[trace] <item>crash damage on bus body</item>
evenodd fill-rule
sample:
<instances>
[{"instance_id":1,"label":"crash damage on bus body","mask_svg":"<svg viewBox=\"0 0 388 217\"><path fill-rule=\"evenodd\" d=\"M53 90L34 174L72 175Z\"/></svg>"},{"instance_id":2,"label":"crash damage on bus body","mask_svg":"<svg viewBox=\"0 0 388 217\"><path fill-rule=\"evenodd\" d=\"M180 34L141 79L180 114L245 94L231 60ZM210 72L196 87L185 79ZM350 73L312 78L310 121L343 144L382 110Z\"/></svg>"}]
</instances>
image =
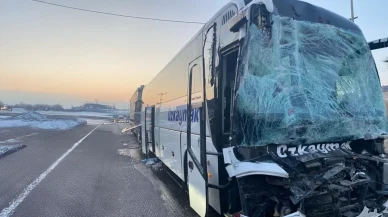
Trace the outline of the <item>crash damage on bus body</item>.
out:
<instances>
[{"instance_id":1,"label":"crash damage on bus body","mask_svg":"<svg viewBox=\"0 0 388 217\"><path fill-rule=\"evenodd\" d=\"M223 150L224 159L229 177L236 177L243 213L247 216L306 216L310 217L343 216L358 216L365 207L380 213L386 212L388 189L388 162L384 155L384 137L387 132L385 107L375 64L367 43L360 29L350 21L326 10L306 3L294 0L258 1L252 2L231 21L231 31L238 31L242 34L240 54L233 103L231 147Z\"/></svg>"}]
</instances>

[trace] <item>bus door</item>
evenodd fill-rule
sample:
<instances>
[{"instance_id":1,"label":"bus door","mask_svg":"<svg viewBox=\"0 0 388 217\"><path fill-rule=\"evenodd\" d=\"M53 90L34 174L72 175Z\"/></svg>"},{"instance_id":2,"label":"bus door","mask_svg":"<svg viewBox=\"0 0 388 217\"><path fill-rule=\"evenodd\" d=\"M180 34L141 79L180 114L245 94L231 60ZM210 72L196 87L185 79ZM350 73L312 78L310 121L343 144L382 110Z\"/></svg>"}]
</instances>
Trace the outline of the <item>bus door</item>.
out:
<instances>
[{"instance_id":1,"label":"bus door","mask_svg":"<svg viewBox=\"0 0 388 217\"><path fill-rule=\"evenodd\" d=\"M196 100L198 93L193 93L195 89L195 85L198 80L197 77L202 78L202 69L199 64L192 64L189 73L189 80L187 114L187 174L190 204L190 205L198 215L202 217L206 215L208 203L207 172L206 159L203 159L204 153L206 158L206 149L205 145L202 141L202 138L206 138L206 135L202 136L201 133L201 127L205 121L199 117L204 113L203 98L200 100ZM197 102L193 103L194 100Z\"/></svg>"},{"instance_id":2,"label":"bus door","mask_svg":"<svg viewBox=\"0 0 388 217\"><path fill-rule=\"evenodd\" d=\"M155 153L154 131L155 125L155 107L153 106L151 107L146 107L145 110L145 137L146 153L148 153L148 151L151 151Z\"/></svg>"},{"instance_id":3,"label":"bus door","mask_svg":"<svg viewBox=\"0 0 388 217\"><path fill-rule=\"evenodd\" d=\"M198 215L202 217L206 216L209 202L208 195L208 177L207 168L206 145L206 103L205 105L206 93L205 66L209 64L205 64L204 52L210 52L205 50L205 44L202 50L202 58L195 60L189 64L188 87L187 110L187 175L189 192L190 206L196 211ZM204 41L206 42L208 38L211 42L214 36L215 25L212 25L205 33Z\"/></svg>"}]
</instances>

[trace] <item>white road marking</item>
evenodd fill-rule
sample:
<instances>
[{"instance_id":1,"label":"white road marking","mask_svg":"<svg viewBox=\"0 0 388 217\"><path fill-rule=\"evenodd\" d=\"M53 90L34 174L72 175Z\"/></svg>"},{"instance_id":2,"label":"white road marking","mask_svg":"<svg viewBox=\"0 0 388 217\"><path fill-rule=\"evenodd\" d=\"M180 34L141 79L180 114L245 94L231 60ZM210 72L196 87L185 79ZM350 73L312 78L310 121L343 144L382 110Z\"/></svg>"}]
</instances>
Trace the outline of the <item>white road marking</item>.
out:
<instances>
[{"instance_id":1,"label":"white road marking","mask_svg":"<svg viewBox=\"0 0 388 217\"><path fill-rule=\"evenodd\" d=\"M25 135L11 139L6 140L4 141L0 141L0 143L12 143L19 142L20 139L31 136L35 135L38 133L33 133L31 134Z\"/></svg>"},{"instance_id":2,"label":"white road marking","mask_svg":"<svg viewBox=\"0 0 388 217\"><path fill-rule=\"evenodd\" d=\"M11 216L19 204L23 202L23 201L34 188L52 171L66 156L70 153L85 139L94 131L101 125L98 125L84 137L77 142L58 159L45 171L36 179L24 189L22 193L7 207L3 209L0 213L0 217L7 217Z\"/></svg>"}]
</instances>

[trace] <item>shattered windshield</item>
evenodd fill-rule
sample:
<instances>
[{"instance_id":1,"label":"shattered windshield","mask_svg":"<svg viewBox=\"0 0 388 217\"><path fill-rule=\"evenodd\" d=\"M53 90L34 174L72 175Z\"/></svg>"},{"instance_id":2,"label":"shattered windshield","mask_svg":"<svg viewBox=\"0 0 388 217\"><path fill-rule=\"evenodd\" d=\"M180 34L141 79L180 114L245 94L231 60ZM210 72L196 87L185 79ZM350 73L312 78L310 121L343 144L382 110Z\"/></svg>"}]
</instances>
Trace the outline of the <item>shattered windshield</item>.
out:
<instances>
[{"instance_id":1,"label":"shattered windshield","mask_svg":"<svg viewBox=\"0 0 388 217\"><path fill-rule=\"evenodd\" d=\"M386 132L386 117L379 79L373 59L367 43L361 32L339 28L331 25L304 21L298 21L288 17L273 15L273 23L271 31L260 29L253 25L249 29L242 48L234 108L234 131L233 138L236 145L249 146L272 144L329 142L347 139L374 138Z\"/></svg>"}]
</instances>

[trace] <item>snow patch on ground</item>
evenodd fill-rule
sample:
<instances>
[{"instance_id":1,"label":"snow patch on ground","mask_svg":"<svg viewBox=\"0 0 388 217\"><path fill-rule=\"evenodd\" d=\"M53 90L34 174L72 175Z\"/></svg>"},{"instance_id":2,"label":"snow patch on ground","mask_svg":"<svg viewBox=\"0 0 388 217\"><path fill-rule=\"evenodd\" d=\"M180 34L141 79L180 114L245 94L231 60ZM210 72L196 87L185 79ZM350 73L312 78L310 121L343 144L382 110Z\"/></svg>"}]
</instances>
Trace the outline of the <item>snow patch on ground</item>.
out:
<instances>
[{"instance_id":1,"label":"snow patch on ground","mask_svg":"<svg viewBox=\"0 0 388 217\"><path fill-rule=\"evenodd\" d=\"M26 121L47 121L48 119L47 117L39 113L35 112L28 112L24 113L15 117L14 119Z\"/></svg>"},{"instance_id":2,"label":"snow patch on ground","mask_svg":"<svg viewBox=\"0 0 388 217\"><path fill-rule=\"evenodd\" d=\"M82 120L68 119L59 119L49 118L43 115L36 112L27 112L17 116L5 119L0 119L0 128L17 127L27 127L43 129L52 130L64 130L73 128L77 126L86 124L86 122Z\"/></svg>"},{"instance_id":3,"label":"snow patch on ground","mask_svg":"<svg viewBox=\"0 0 388 217\"><path fill-rule=\"evenodd\" d=\"M0 144L3 143L15 143L19 141L16 139L7 139L9 140L1 141L0 140Z\"/></svg>"},{"instance_id":4,"label":"snow patch on ground","mask_svg":"<svg viewBox=\"0 0 388 217\"><path fill-rule=\"evenodd\" d=\"M15 151L20 149L26 146L22 145L18 144L19 145L8 145L0 146L0 156L6 153L11 151Z\"/></svg>"}]
</instances>

